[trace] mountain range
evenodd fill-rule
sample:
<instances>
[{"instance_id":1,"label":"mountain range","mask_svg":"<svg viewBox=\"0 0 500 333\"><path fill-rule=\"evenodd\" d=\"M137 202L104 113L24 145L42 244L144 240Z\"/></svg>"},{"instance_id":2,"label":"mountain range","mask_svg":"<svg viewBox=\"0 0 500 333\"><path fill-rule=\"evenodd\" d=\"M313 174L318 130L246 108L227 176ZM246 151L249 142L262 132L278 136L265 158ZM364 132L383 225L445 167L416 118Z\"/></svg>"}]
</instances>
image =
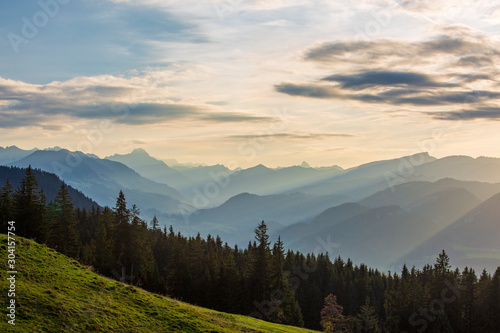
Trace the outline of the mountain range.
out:
<instances>
[{"instance_id":1,"label":"mountain range","mask_svg":"<svg viewBox=\"0 0 500 333\"><path fill-rule=\"evenodd\" d=\"M449 252L453 263L464 264L479 270L485 267L493 269L500 264L500 224L495 204L500 199L500 158L453 156L438 159L425 152L390 160L377 161L346 169L336 166L313 168L306 163L284 168L270 168L260 165L245 169L230 169L223 165L183 165L154 158L142 149L137 149L128 154L110 156L103 159L92 155L60 149L26 151L15 147L0 148L0 163L24 168L29 165L55 174L79 191L95 200L98 204L113 206L119 190L123 190L129 203L138 205L147 220L157 215L162 225L172 225L186 235L219 235L230 243L242 246L252 238L255 226L262 220L266 221L273 242L280 236L288 249L315 253L328 252L330 256L350 257L355 263L364 263L383 269L398 269L404 263L420 266L424 263L431 262L442 248Z\"/></svg>"},{"instance_id":2,"label":"mountain range","mask_svg":"<svg viewBox=\"0 0 500 333\"><path fill-rule=\"evenodd\" d=\"M71 152L64 149L59 150L38 150L14 162L8 163L9 166L15 166L25 168L29 166L55 174L68 184L95 200L101 205L114 207L119 191L122 189L128 201L136 204L147 218L152 218L153 214L163 215L175 214L179 212L179 207L189 207L180 193L168 185L157 183L147 178L141 176L136 172L123 164L109 160L92 157L80 152Z\"/></svg>"}]
</instances>

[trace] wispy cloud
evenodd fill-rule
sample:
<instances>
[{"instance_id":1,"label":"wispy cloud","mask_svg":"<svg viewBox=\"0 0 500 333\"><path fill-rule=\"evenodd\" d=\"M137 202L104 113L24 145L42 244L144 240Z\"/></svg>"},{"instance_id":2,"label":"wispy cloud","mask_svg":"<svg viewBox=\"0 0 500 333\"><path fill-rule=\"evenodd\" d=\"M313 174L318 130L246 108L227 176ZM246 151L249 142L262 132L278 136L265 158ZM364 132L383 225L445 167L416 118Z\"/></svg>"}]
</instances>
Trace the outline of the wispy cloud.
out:
<instances>
[{"instance_id":1,"label":"wispy cloud","mask_svg":"<svg viewBox=\"0 0 500 333\"><path fill-rule=\"evenodd\" d=\"M65 82L56 82L45 85L36 85L0 78L0 127L7 128L38 126L50 130L62 130L64 126L57 125L57 121L61 121L65 118L86 120L109 119L117 123L132 125L159 124L179 120L226 123L231 122L253 122L270 121L271 117L220 110L213 106L200 102L193 103L185 102L168 94L169 90L153 85L149 82L143 82L153 78L137 76L128 78L107 76L97 77L79 78ZM51 126L45 125L52 122Z\"/></svg>"},{"instance_id":2,"label":"wispy cloud","mask_svg":"<svg viewBox=\"0 0 500 333\"><path fill-rule=\"evenodd\" d=\"M268 138L281 138L289 139L312 140L318 140L326 138L337 137L355 137L351 134L339 133L274 133L272 134L262 134L234 135L228 136L225 138L234 139L245 139Z\"/></svg>"}]
</instances>

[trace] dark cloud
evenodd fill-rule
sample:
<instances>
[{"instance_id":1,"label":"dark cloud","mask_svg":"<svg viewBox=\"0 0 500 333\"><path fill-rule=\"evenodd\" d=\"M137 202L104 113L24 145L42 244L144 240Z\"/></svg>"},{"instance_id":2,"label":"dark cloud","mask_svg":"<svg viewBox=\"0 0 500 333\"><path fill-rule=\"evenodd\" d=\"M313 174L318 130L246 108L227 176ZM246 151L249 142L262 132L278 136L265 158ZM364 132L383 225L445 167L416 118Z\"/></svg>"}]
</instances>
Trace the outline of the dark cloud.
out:
<instances>
[{"instance_id":1,"label":"dark cloud","mask_svg":"<svg viewBox=\"0 0 500 333\"><path fill-rule=\"evenodd\" d=\"M227 112L220 112L216 113L212 112L213 113L206 113L200 116L200 119L203 120L217 122L244 122L251 121L256 122L265 121L269 121L273 119L272 117L260 116L254 116L241 113Z\"/></svg>"},{"instance_id":2,"label":"dark cloud","mask_svg":"<svg viewBox=\"0 0 500 333\"><path fill-rule=\"evenodd\" d=\"M90 86L83 88L76 88L79 94L93 95L97 94L101 97L114 98L126 96L131 94L137 90L134 88L127 87L111 86L96 85L94 86Z\"/></svg>"},{"instance_id":3,"label":"dark cloud","mask_svg":"<svg viewBox=\"0 0 500 333\"><path fill-rule=\"evenodd\" d=\"M331 75L322 79L324 81L331 81L340 83L342 88L347 89L364 89L376 86L391 86L404 85L420 87L432 87L453 86L450 84L446 84L434 82L429 76L420 73L404 72L380 71L369 71L350 75Z\"/></svg>"},{"instance_id":4,"label":"dark cloud","mask_svg":"<svg viewBox=\"0 0 500 333\"><path fill-rule=\"evenodd\" d=\"M275 85L276 91L290 95L295 96L309 97L318 98L341 98L339 92L335 90L335 88L327 86L311 85L303 84L285 83Z\"/></svg>"},{"instance_id":5,"label":"dark cloud","mask_svg":"<svg viewBox=\"0 0 500 333\"><path fill-rule=\"evenodd\" d=\"M463 120L485 119L490 120L500 120L500 107L484 107L476 109L472 110L456 111L430 112L426 112L427 115L431 115L433 118L441 120L454 120L452 121Z\"/></svg>"},{"instance_id":6,"label":"dark cloud","mask_svg":"<svg viewBox=\"0 0 500 333\"><path fill-rule=\"evenodd\" d=\"M448 36L442 36L437 39L419 43L414 44L420 50L419 54L432 54L439 53L452 54L456 54L460 52L468 51L477 46L477 43L471 43L459 38L455 38Z\"/></svg>"},{"instance_id":7,"label":"dark cloud","mask_svg":"<svg viewBox=\"0 0 500 333\"><path fill-rule=\"evenodd\" d=\"M350 53L364 51L368 49L373 48L374 44L373 42L359 41L353 42L343 42L325 43L321 45L311 49L306 52L305 56L305 60L320 61L330 61L337 56L339 56Z\"/></svg>"},{"instance_id":8,"label":"dark cloud","mask_svg":"<svg viewBox=\"0 0 500 333\"><path fill-rule=\"evenodd\" d=\"M481 56L469 55L471 56L467 56L461 57L457 63L458 66L463 67L475 67L482 66L480 67L487 66L492 66L494 65L494 61L489 57L485 56Z\"/></svg>"},{"instance_id":9,"label":"dark cloud","mask_svg":"<svg viewBox=\"0 0 500 333\"><path fill-rule=\"evenodd\" d=\"M352 100L367 103L375 103L393 105L434 106L461 104L473 104L484 103L496 100L500 100L500 93L495 91L452 91L444 89L420 88L399 89L399 88L380 91L375 89L373 93L352 94L352 89L346 92L339 91L333 86L314 84L299 84L287 83L274 86L278 92L294 96L328 99Z\"/></svg>"}]
</instances>

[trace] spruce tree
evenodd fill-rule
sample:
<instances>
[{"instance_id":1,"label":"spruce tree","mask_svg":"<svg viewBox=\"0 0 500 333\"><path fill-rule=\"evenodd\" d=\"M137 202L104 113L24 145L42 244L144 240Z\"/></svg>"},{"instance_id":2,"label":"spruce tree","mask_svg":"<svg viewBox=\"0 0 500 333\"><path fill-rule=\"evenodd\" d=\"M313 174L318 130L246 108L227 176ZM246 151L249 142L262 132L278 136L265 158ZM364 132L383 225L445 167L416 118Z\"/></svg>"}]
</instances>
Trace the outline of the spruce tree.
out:
<instances>
[{"instance_id":1,"label":"spruce tree","mask_svg":"<svg viewBox=\"0 0 500 333\"><path fill-rule=\"evenodd\" d=\"M257 243L253 251L253 258L251 275L251 279L253 290L252 296L254 301L269 301L270 287L270 258L271 254L269 244L270 246L269 237L267 234L267 226L263 220L254 231Z\"/></svg>"},{"instance_id":2,"label":"spruce tree","mask_svg":"<svg viewBox=\"0 0 500 333\"><path fill-rule=\"evenodd\" d=\"M151 226L153 230L157 230L159 227L159 222L156 216L155 214L151 222L150 223Z\"/></svg>"},{"instance_id":3,"label":"spruce tree","mask_svg":"<svg viewBox=\"0 0 500 333\"><path fill-rule=\"evenodd\" d=\"M46 216L45 197L42 191L38 191L38 183L31 165L25 170L25 175L13 196L14 218L17 227L16 230L19 236L21 236L35 239L37 241L42 242L45 240L46 226Z\"/></svg>"},{"instance_id":4,"label":"spruce tree","mask_svg":"<svg viewBox=\"0 0 500 333\"><path fill-rule=\"evenodd\" d=\"M499 319L500 311L500 267L498 267L493 275L490 285L489 292L489 296L487 302L489 311L488 314L490 319L489 326L489 330L492 332L500 332L500 317Z\"/></svg>"},{"instance_id":5,"label":"spruce tree","mask_svg":"<svg viewBox=\"0 0 500 333\"><path fill-rule=\"evenodd\" d=\"M115 217L112 211L109 207L105 207L102 212L98 217L96 230L95 251L96 255L94 265L100 273L110 275L117 263L117 257L114 255L115 251L115 245L117 240L114 236L116 232L116 226Z\"/></svg>"},{"instance_id":6,"label":"spruce tree","mask_svg":"<svg viewBox=\"0 0 500 333\"><path fill-rule=\"evenodd\" d=\"M139 285L145 283L150 275L152 274L154 261L151 246L148 240L148 231L146 223L139 217L140 212L136 205L133 206L130 212L131 218L131 225L129 228L129 244L127 244L128 252L130 256L130 283Z\"/></svg>"},{"instance_id":7,"label":"spruce tree","mask_svg":"<svg viewBox=\"0 0 500 333\"><path fill-rule=\"evenodd\" d=\"M130 210L128 209L124 193L120 190L114 211L115 222L113 223L116 225L114 234L115 240L115 254L117 261L120 265L121 269L121 273L115 274L123 282L128 281L127 276L126 269L131 266L130 239Z\"/></svg>"},{"instance_id":8,"label":"spruce tree","mask_svg":"<svg viewBox=\"0 0 500 333\"><path fill-rule=\"evenodd\" d=\"M50 222L47 243L60 252L71 257L77 257L79 252L79 239L77 231L77 219L71 198L68 191L67 185L63 182L53 203L50 210Z\"/></svg>"},{"instance_id":9,"label":"spruce tree","mask_svg":"<svg viewBox=\"0 0 500 333\"><path fill-rule=\"evenodd\" d=\"M9 179L7 178L4 185L0 190L0 220L1 232L5 232L7 229L7 223L13 219L13 188L9 181Z\"/></svg>"},{"instance_id":10,"label":"spruce tree","mask_svg":"<svg viewBox=\"0 0 500 333\"><path fill-rule=\"evenodd\" d=\"M283 324L302 327L304 324L300 307L295 296L295 292L291 287L289 280L289 272L284 270L285 259L284 250L284 246L279 235L278 241L274 244L271 261L271 284L272 289L271 298L278 298L271 300L279 302L276 307L274 316L272 316L272 321Z\"/></svg>"},{"instance_id":11,"label":"spruce tree","mask_svg":"<svg viewBox=\"0 0 500 333\"><path fill-rule=\"evenodd\" d=\"M374 308L370 304L370 298L366 297L365 304L361 308L359 313L356 317L355 322L356 332L363 333L382 333L378 323L378 319Z\"/></svg>"}]
</instances>

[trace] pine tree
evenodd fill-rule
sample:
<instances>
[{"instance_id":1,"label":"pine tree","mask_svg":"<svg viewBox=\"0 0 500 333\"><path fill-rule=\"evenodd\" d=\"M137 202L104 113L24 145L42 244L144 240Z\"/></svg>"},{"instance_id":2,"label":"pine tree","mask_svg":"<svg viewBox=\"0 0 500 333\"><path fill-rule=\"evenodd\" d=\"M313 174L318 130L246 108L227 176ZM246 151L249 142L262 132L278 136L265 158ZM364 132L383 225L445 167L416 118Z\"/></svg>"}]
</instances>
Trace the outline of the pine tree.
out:
<instances>
[{"instance_id":1,"label":"pine tree","mask_svg":"<svg viewBox=\"0 0 500 333\"><path fill-rule=\"evenodd\" d=\"M5 232L7 229L7 223L13 219L13 188L9 181L9 179L7 178L4 185L0 190L0 220L1 232Z\"/></svg>"},{"instance_id":2,"label":"pine tree","mask_svg":"<svg viewBox=\"0 0 500 333\"><path fill-rule=\"evenodd\" d=\"M500 267L498 267L495 272L491 280L489 291L489 295L487 303L489 310L488 314L490 319L489 328L490 332L500 332L500 320L499 316L500 312Z\"/></svg>"},{"instance_id":3,"label":"pine tree","mask_svg":"<svg viewBox=\"0 0 500 333\"><path fill-rule=\"evenodd\" d=\"M279 235L278 241L274 244L271 261L271 280L270 284L273 290L271 294L272 301L278 302L273 316L272 317L272 321L283 324L302 327L304 324L300 307L296 299L294 290L292 290L289 280L289 272L284 270L285 259L283 241L282 243L281 238Z\"/></svg>"},{"instance_id":4,"label":"pine tree","mask_svg":"<svg viewBox=\"0 0 500 333\"><path fill-rule=\"evenodd\" d=\"M378 319L374 308L370 304L370 299L371 298L367 297L365 303L361 308L360 313L356 317L355 325L356 327L356 332L363 333L381 333L381 330L378 324Z\"/></svg>"},{"instance_id":5,"label":"pine tree","mask_svg":"<svg viewBox=\"0 0 500 333\"><path fill-rule=\"evenodd\" d=\"M159 227L159 222L156 216L155 214L151 222L150 223L151 226L153 230L157 230Z\"/></svg>"},{"instance_id":6,"label":"pine tree","mask_svg":"<svg viewBox=\"0 0 500 333\"><path fill-rule=\"evenodd\" d=\"M126 282L127 280L126 268L131 267L130 240L130 210L128 209L124 193L120 190L114 211L115 223L115 255L121 267L121 274L115 274L119 275L122 282Z\"/></svg>"},{"instance_id":7,"label":"pine tree","mask_svg":"<svg viewBox=\"0 0 500 333\"><path fill-rule=\"evenodd\" d=\"M269 296L271 291L270 284L270 258L271 254L269 246L270 245L269 238L267 234L267 226L263 220L254 231L255 233L255 238L257 242L256 246L253 250L253 258L251 276L250 277L253 289L252 296L254 301L261 301L270 300Z\"/></svg>"},{"instance_id":8,"label":"pine tree","mask_svg":"<svg viewBox=\"0 0 500 333\"><path fill-rule=\"evenodd\" d=\"M450 260L444 249L438 256L434 265L434 274L430 286L429 295L431 300L441 300L443 291L449 290L448 285L456 282L454 274L451 270ZM444 333L453 331L452 327L452 323L455 322L454 314L458 311L458 302L455 302L447 304L441 303L432 303L437 305L441 305L443 307L439 311L435 309L431 309L435 314L432 321L429 324L429 329L433 332L440 332Z\"/></svg>"},{"instance_id":9,"label":"pine tree","mask_svg":"<svg viewBox=\"0 0 500 333\"><path fill-rule=\"evenodd\" d=\"M490 312L489 302L491 283L491 277L489 273L484 268L479 278L476 288L474 310L476 314L476 319L477 321L474 326L474 332L487 332L489 329L491 320L489 310Z\"/></svg>"},{"instance_id":10,"label":"pine tree","mask_svg":"<svg viewBox=\"0 0 500 333\"><path fill-rule=\"evenodd\" d=\"M95 245L95 250L96 256L94 265L100 273L105 274L109 276L117 263L117 257L114 255L116 240L114 236L116 232L116 226L115 217L111 209L106 206L98 217L97 221Z\"/></svg>"},{"instance_id":11,"label":"pine tree","mask_svg":"<svg viewBox=\"0 0 500 333\"><path fill-rule=\"evenodd\" d=\"M38 184L33 170L30 165L25 171L25 175L13 196L14 218L17 227L16 229L19 236L21 236L35 239L37 241L42 242L45 240L46 228L45 224L46 220L45 197L42 191L38 191Z\"/></svg>"},{"instance_id":12,"label":"pine tree","mask_svg":"<svg viewBox=\"0 0 500 333\"><path fill-rule=\"evenodd\" d=\"M459 311L460 321L459 325L464 332L472 332L475 323L475 319L476 315L474 306L476 302L477 290L476 292L477 277L473 269L469 269L466 267L462 273L461 281L461 285L463 290L460 295L459 302Z\"/></svg>"},{"instance_id":13,"label":"pine tree","mask_svg":"<svg viewBox=\"0 0 500 333\"><path fill-rule=\"evenodd\" d=\"M154 268L153 267L154 261L151 246L148 240L148 231L146 223L139 217L140 212L136 205L134 205L130 211L131 225L129 228L130 235L129 236L129 244L127 244L128 252L130 256L130 283L139 285L145 282L152 273Z\"/></svg>"},{"instance_id":14,"label":"pine tree","mask_svg":"<svg viewBox=\"0 0 500 333\"><path fill-rule=\"evenodd\" d=\"M67 185L63 182L54 201L50 211L51 218L49 226L49 230L47 242L51 246L60 252L71 257L77 257L79 252L79 243L77 229L77 219L71 198L68 191Z\"/></svg>"}]
</instances>

